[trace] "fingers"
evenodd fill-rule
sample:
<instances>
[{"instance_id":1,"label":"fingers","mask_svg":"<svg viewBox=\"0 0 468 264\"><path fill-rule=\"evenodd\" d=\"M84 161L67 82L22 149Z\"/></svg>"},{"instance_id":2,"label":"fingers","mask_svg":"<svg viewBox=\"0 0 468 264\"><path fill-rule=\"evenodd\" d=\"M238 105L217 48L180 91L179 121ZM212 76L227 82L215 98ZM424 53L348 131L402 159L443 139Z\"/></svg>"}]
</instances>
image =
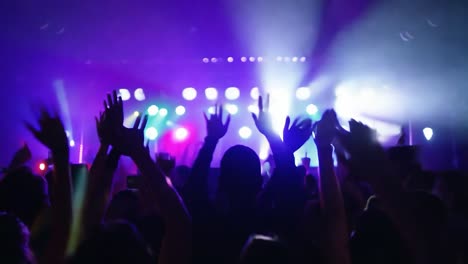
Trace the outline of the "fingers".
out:
<instances>
[{"instance_id":1,"label":"fingers","mask_svg":"<svg viewBox=\"0 0 468 264\"><path fill-rule=\"evenodd\" d=\"M40 136L40 131L37 130L33 125L28 122L24 121L26 122L24 122L27 129L33 134L35 138L40 139L41 135Z\"/></svg>"},{"instance_id":2,"label":"fingers","mask_svg":"<svg viewBox=\"0 0 468 264\"><path fill-rule=\"evenodd\" d=\"M283 130L283 136L289 129L290 122L290 118L288 115L285 120L285 122Z\"/></svg>"},{"instance_id":3,"label":"fingers","mask_svg":"<svg viewBox=\"0 0 468 264\"><path fill-rule=\"evenodd\" d=\"M113 90L113 103L114 105L118 104L118 100L117 91L115 90Z\"/></svg>"},{"instance_id":4,"label":"fingers","mask_svg":"<svg viewBox=\"0 0 468 264\"><path fill-rule=\"evenodd\" d=\"M251 113L253 119L256 125L257 125L258 121L258 118L256 114L255 113Z\"/></svg>"},{"instance_id":5,"label":"fingers","mask_svg":"<svg viewBox=\"0 0 468 264\"><path fill-rule=\"evenodd\" d=\"M112 107L113 105L112 97L111 94L108 93L107 96L107 100L109 107Z\"/></svg>"},{"instance_id":6,"label":"fingers","mask_svg":"<svg viewBox=\"0 0 468 264\"><path fill-rule=\"evenodd\" d=\"M104 99L103 104L105 110L109 109L109 107L106 100L105 101Z\"/></svg>"},{"instance_id":7,"label":"fingers","mask_svg":"<svg viewBox=\"0 0 468 264\"><path fill-rule=\"evenodd\" d=\"M203 112L203 115L206 123L207 123L209 119L208 118L205 112Z\"/></svg>"},{"instance_id":8,"label":"fingers","mask_svg":"<svg viewBox=\"0 0 468 264\"><path fill-rule=\"evenodd\" d=\"M218 117L221 121L222 123L223 117L223 105L219 105L218 113Z\"/></svg>"},{"instance_id":9,"label":"fingers","mask_svg":"<svg viewBox=\"0 0 468 264\"><path fill-rule=\"evenodd\" d=\"M148 115L144 115L143 120L140 127L140 130L144 130L146 127L148 120Z\"/></svg>"},{"instance_id":10,"label":"fingers","mask_svg":"<svg viewBox=\"0 0 468 264\"><path fill-rule=\"evenodd\" d=\"M265 110L268 111L269 111L270 103L270 94L267 94L266 102L265 106Z\"/></svg>"},{"instance_id":11,"label":"fingers","mask_svg":"<svg viewBox=\"0 0 468 264\"><path fill-rule=\"evenodd\" d=\"M225 128L228 128L231 120L231 116L232 115L228 114L226 121L224 125Z\"/></svg>"},{"instance_id":12,"label":"fingers","mask_svg":"<svg viewBox=\"0 0 468 264\"><path fill-rule=\"evenodd\" d=\"M258 101L259 114L261 112L263 112L263 100L262 96L259 96Z\"/></svg>"},{"instance_id":13,"label":"fingers","mask_svg":"<svg viewBox=\"0 0 468 264\"><path fill-rule=\"evenodd\" d=\"M142 118L140 114L136 119L134 123L133 129L138 129Z\"/></svg>"}]
</instances>

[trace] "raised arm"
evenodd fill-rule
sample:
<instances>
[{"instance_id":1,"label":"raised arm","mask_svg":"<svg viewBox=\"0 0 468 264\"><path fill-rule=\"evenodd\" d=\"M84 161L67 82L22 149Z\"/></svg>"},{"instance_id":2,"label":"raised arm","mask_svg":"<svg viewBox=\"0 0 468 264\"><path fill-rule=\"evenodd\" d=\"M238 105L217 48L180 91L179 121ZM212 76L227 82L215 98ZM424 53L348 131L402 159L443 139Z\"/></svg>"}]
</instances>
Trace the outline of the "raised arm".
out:
<instances>
[{"instance_id":1,"label":"raised arm","mask_svg":"<svg viewBox=\"0 0 468 264\"><path fill-rule=\"evenodd\" d=\"M199 203L203 204L209 201L208 186L208 178L210 170L210 165L212 161L214 152L218 142L227 132L230 121L230 115L228 115L226 121L223 123L223 110L222 106L215 107L217 113L211 114L209 118L205 113L204 115L207 131L207 135L194 163L186 185L184 188L184 197L190 206Z\"/></svg>"},{"instance_id":2,"label":"raised arm","mask_svg":"<svg viewBox=\"0 0 468 264\"><path fill-rule=\"evenodd\" d=\"M121 138L112 144L116 148L124 155L131 157L142 174L144 184L143 193L154 202L156 208L163 219L165 227L165 231L158 263L191 263L192 237L191 220L189 215L182 200L174 189L168 185L166 178L162 171L158 166L151 158L149 153L143 144L144 138L144 131L147 121L147 115L144 118L138 117L133 128L122 128Z\"/></svg>"},{"instance_id":3,"label":"raised arm","mask_svg":"<svg viewBox=\"0 0 468 264\"><path fill-rule=\"evenodd\" d=\"M327 110L324 114L322 118L317 124L316 128L315 140L317 148L319 161L319 187L322 221L323 225L321 237L327 263L336 264L343 264L350 263L349 243L345 210L342 195L340 188L339 182L334 172L333 161L333 148L331 144L335 137L336 133L336 127L334 123L337 115L331 110Z\"/></svg>"},{"instance_id":4,"label":"raised arm","mask_svg":"<svg viewBox=\"0 0 468 264\"><path fill-rule=\"evenodd\" d=\"M53 176L54 177L50 195L51 203L51 215L52 227L43 258L39 259L39 263L64 263L66 251L70 233L72 218L72 209L71 186L69 162L69 152L68 141L62 121L57 115L52 115L43 109L40 114L39 123L39 130L27 123L28 129L32 132L35 137L52 152L54 169Z\"/></svg>"}]
</instances>

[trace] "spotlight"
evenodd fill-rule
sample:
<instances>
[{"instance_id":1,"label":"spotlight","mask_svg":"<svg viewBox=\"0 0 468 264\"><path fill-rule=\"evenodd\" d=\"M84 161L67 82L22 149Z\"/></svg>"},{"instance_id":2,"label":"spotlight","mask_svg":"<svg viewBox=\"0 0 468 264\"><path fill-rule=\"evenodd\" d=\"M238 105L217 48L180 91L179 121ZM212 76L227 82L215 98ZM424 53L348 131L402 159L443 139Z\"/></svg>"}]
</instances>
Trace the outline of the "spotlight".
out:
<instances>
[{"instance_id":1,"label":"spotlight","mask_svg":"<svg viewBox=\"0 0 468 264\"><path fill-rule=\"evenodd\" d=\"M145 137L150 140L155 140L158 136L158 132L156 128L154 127L150 127L145 130Z\"/></svg>"},{"instance_id":2,"label":"spotlight","mask_svg":"<svg viewBox=\"0 0 468 264\"><path fill-rule=\"evenodd\" d=\"M182 141L186 139L188 135L188 130L186 128L182 127L178 128L177 128L174 134L176 140Z\"/></svg>"},{"instance_id":3,"label":"spotlight","mask_svg":"<svg viewBox=\"0 0 468 264\"><path fill-rule=\"evenodd\" d=\"M423 131L424 136L428 142L429 141L432 139L433 135L433 129L428 127L424 128Z\"/></svg>"},{"instance_id":4,"label":"spotlight","mask_svg":"<svg viewBox=\"0 0 468 264\"><path fill-rule=\"evenodd\" d=\"M180 105L176 107L175 110L176 115L181 116L185 114L186 110L184 106Z\"/></svg>"},{"instance_id":5,"label":"spotlight","mask_svg":"<svg viewBox=\"0 0 468 264\"><path fill-rule=\"evenodd\" d=\"M238 110L238 107L236 105L232 104L227 104L226 106L226 110L227 110L229 114L233 115L237 114Z\"/></svg>"},{"instance_id":6,"label":"spotlight","mask_svg":"<svg viewBox=\"0 0 468 264\"><path fill-rule=\"evenodd\" d=\"M209 63L209 59L208 58L204 58L202 59L203 63Z\"/></svg>"},{"instance_id":7,"label":"spotlight","mask_svg":"<svg viewBox=\"0 0 468 264\"><path fill-rule=\"evenodd\" d=\"M315 115L318 111L318 110L317 106L313 104L309 104L306 108L306 112L310 115Z\"/></svg>"},{"instance_id":8,"label":"spotlight","mask_svg":"<svg viewBox=\"0 0 468 264\"><path fill-rule=\"evenodd\" d=\"M292 60L292 62L297 62L298 61L298 57L293 57Z\"/></svg>"},{"instance_id":9,"label":"spotlight","mask_svg":"<svg viewBox=\"0 0 468 264\"><path fill-rule=\"evenodd\" d=\"M241 57L241 62L246 62L247 60L247 58L245 57Z\"/></svg>"},{"instance_id":10,"label":"spotlight","mask_svg":"<svg viewBox=\"0 0 468 264\"><path fill-rule=\"evenodd\" d=\"M306 57L301 57L300 60L301 62L305 62L306 61Z\"/></svg>"},{"instance_id":11,"label":"spotlight","mask_svg":"<svg viewBox=\"0 0 468 264\"><path fill-rule=\"evenodd\" d=\"M260 62L264 61L263 60L263 57L257 57L257 61Z\"/></svg>"},{"instance_id":12,"label":"spotlight","mask_svg":"<svg viewBox=\"0 0 468 264\"><path fill-rule=\"evenodd\" d=\"M156 105L151 105L147 110L149 116L154 116L158 113L159 109Z\"/></svg>"},{"instance_id":13,"label":"spotlight","mask_svg":"<svg viewBox=\"0 0 468 264\"><path fill-rule=\"evenodd\" d=\"M218 59L213 57L212 59L211 57L211 62L214 63L218 62Z\"/></svg>"},{"instance_id":14,"label":"spotlight","mask_svg":"<svg viewBox=\"0 0 468 264\"><path fill-rule=\"evenodd\" d=\"M252 62L256 61L255 60L255 57L249 57L249 61Z\"/></svg>"},{"instance_id":15,"label":"spotlight","mask_svg":"<svg viewBox=\"0 0 468 264\"><path fill-rule=\"evenodd\" d=\"M72 138L69 142L69 146L72 147L76 146L75 145L75 142Z\"/></svg>"},{"instance_id":16,"label":"spotlight","mask_svg":"<svg viewBox=\"0 0 468 264\"><path fill-rule=\"evenodd\" d=\"M231 63L232 61L233 63L234 59L233 57L229 57L228 56L227 61Z\"/></svg>"},{"instance_id":17,"label":"spotlight","mask_svg":"<svg viewBox=\"0 0 468 264\"><path fill-rule=\"evenodd\" d=\"M211 114L215 114L216 112L216 108L213 106L212 106L208 108L208 113Z\"/></svg>"},{"instance_id":18,"label":"spotlight","mask_svg":"<svg viewBox=\"0 0 468 264\"><path fill-rule=\"evenodd\" d=\"M235 100L239 98L240 94L240 92L238 88L236 87L230 87L226 89L225 94L226 98L229 100Z\"/></svg>"},{"instance_id":19,"label":"spotlight","mask_svg":"<svg viewBox=\"0 0 468 264\"><path fill-rule=\"evenodd\" d=\"M119 89L119 95L122 99L122 101L126 101L130 99L131 97L131 95L128 89L122 88L123 89Z\"/></svg>"},{"instance_id":20,"label":"spotlight","mask_svg":"<svg viewBox=\"0 0 468 264\"><path fill-rule=\"evenodd\" d=\"M241 138L246 139L250 138L250 137L252 133L251 129L248 127L244 126L240 128L238 133Z\"/></svg>"},{"instance_id":21,"label":"spotlight","mask_svg":"<svg viewBox=\"0 0 468 264\"><path fill-rule=\"evenodd\" d=\"M137 101L141 101L145 100L145 96L144 92L142 88L137 88L134 93L134 96Z\"/></svg>"},{"instance_id":22,"label":"spotlight","mask_svg":"<svg viewBox=\"0 0 468 264\"><path fill-rule=\"evenodd\" d=\"M161 108L159 111L159 115L162 117L163 117L167 116L168 112L169 111L165 108Z\"/></svg>"},{"instance_id":23,"label":"spotlight","mask_svg":"<svg viewBox=\"0 0 468 264\"><path fill-rule=\"evenodd\" d=\"M279 56L277 56L276 59L276 61L280 62L283 61L283 57Z\"/></svg>"},{"instance_id":24,"label":"spotlight","mask_svg":"<svg viewBox=\"0 0 468 264\"><path fill-rule=\"evenodd\" d=\"M138 111L134 111L133 115L136 117L140 116L139 115L139 112Z\"/></svg>"},{"instance_id":25,"label":"spotlight","mask_svg":"<svg viewBox=\"0 0 468 264\"><path fill-rule=\"evenodd\" d=\"M296 95L297 99L302 100L307 100L311 95L311 93L309 87L301 87L296 90Z\"/></svg>"},{"instance_id":26,"label":"spotlight","mask_svg":"<svg viewBox=\"0 0 468 264\"><path fill-rule=\"evenodd\" d=\"M195 99L197 95L197 91L192 87L186 87L182 92L182 94L183 98L189 101L191 101Z\"/></svg>"},{"instance_id":27,"label":"spotlight","mask_svg":"<svg viewBox=\"0 0 468 264\"><path fill-rule=\"evenodd\" d=\"M39 170L44 171L46 168L46 164L43 162L42 161L39 165Z\"/></svg>"},{"instance_id":28,"label":"spotlight","mask_svg":"<svg viewBox=\"0 0 468 264\"><path fill-rule=\"evenodd\" d=\"M208 100L216 100L218 96L218 93L216 89L217 88L211 87L205 89L205 95Z\"/></svg>"},{"instance_id":29,"label":"spotlight","mask_svg":"<svg viewBox=\"0 0 468 264\"><path fill-rule=\"evenodd\" d=\"M255 87L251 89L250 95L252 99L257 100L258 100L260 94L259 89L258 87Z\"/></svg>"}]
</instances>

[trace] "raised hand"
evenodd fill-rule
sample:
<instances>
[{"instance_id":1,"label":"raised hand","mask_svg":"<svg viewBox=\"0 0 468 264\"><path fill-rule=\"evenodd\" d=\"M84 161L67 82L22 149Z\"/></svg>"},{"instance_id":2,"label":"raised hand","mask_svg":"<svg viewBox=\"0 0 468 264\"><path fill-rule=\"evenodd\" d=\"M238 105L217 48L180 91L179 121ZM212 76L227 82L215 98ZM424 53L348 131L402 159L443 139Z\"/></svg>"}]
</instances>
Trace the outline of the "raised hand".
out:
<instances>
[{"instance_id":1,"label":"raised hand","mask_svg":"<svg viewBox=\"0 0 468 264\"><path fill-rule=\"evenodd\" d=\"M265 106L262 96L259 96L258 102L258 106L259 112L258 117L256 114L252 113L252 117L259 132L266 136L272 135L274 132L273 133L272 119L271 115L268 110L269 110L269 95L267 95L267 97L265 101Z\"/></svg>"},{"instance_id":2,"label":"raised hand","mask_svg":"<svg viewBox=\"0 0 468 264\"><path fill-rule=\"evenodd\" d=\"M17 168L21 166L27 162L31 159L31 152L27 144L24 144L14 155L12 160L10 163L9 168L12 169Z\"/></svg>"},{"instance_id":3,"label":"raised hand","mask_svg":"<svg viewBox=\"0 0 468 264\"><path fill-rule=\"evenodd\" d=\"M340 141L347 150L354 153L363 152L358 149L362 149L374 146L379 146L377 139L377 132L366 125L353 119L352 118L349 122L350 129L350 133L342 133L339 137Z\"/></svg>"},{"instance_id":4,"label":"raised hand","mask_svg":"<svg viewBox=\"0 0 468 264\"><path fill-rule=\"evenodd\" d=\"M113 121L116 125L122 125L124 120L123 109L123 104L122 99L121 97L117 95L117 91L115 89L112 94L112 97L109 93L107 96L107 101L108 102L104 101L104 105L106 117L107 117Z\"/></svg>"},{"instance_id":5,"label":"raised hand","mask_svg":"<svg viewBox=\"0 0 468 264\"><path fill-rule=\"evenodd\" d=\"M121 135L123 128L123 105L121 97L117 97L117 92L114 90L111 97L110 93L107 96L107 101L104 101L104 112L100 113L99 117L95 117L97 131L101 144L105 144L108 145L116 142Z\"/></svg>"},{"instance_id":6,"label":"raised hand","mask_svg":"<svg viewBox=\"0 0 468 264\"><path fill-rule=\"evenodd\" d=\"M225 123L223 123L223 109L221 105L219 107L215 105L215 114L211 114L209 118L208 118L206 114L204 112L204 117L206 122L207 130L207 136L216 140L218 140L225 136L227 132L230 122L230 115L228 115Z\"/></svg>"},{"instance_id":7,"label":"raised hand","mask_svg":"<svg viewBox=\"0 0 468 264\"><path fill-rule=\"evenodd\" d=\"M315 129L315 142L318 147L323 146L328 146L332 143L335 138L337 134L337 119L335 111L331 109L332 110L326 110L322 116L322 119L314 125Z\"/></svg>"},{"instance_id":8,"label":"raised hand","mask_svg":"<svg viewBox=\"0 0 468 264\"><path fill-rule=\"evenodd\" d=\"M140 116L136 118L133 128L128 128L122 127L122 131L117 140L113 145L118 151L124 155L129 156L138 151L142 150L146 151L147 148L144 144L144 132L146 125L148 121L148 117L146 114L143 118Z\"/></svg>"},{"instance_id":9,"label":"raised hand","mask_svg":"<svg viewBox=\"0 0 468 264\"><path fill-rule=\"evenodd\" d=\"M40 110L39 123L39 129L37 129L32 125L30 123L26 123L26 126L30 132L31 131L35 138L52 151L53 154L64 154L68 155L69 153L68 139L65 131L64 126L60 118L56 115L52 115L44 109Z\"/></svg>"},{"instance_id":10,"label":"raised hand","mask_svg":"<svg viewBox=\"0 0 468 264\"><path fill-rule=\"evenodd\" d=\"M312 133L312 120L308 118L301 120L298 118L295 119L290 128L290 118L289 115L286 119L285 124L283 130L283 141L288 148L293 152L297 151L310 137Z\"/></svg>"}]
</instances>

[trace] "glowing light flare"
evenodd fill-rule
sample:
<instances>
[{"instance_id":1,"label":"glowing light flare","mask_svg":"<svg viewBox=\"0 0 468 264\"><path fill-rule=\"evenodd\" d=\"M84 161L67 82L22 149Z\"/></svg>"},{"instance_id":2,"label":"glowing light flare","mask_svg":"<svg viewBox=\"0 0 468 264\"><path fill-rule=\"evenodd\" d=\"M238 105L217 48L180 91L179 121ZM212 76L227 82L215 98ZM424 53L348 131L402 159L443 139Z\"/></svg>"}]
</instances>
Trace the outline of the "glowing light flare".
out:
<instances>
[{"instance_id":1,"label":"glowing light flare","mask_svg":"<svg viewBox=\"0 0 468 264\"><path fill-rule=\"evenodd\" d=\"M226 99L231 100L235 100L239 98L240 96L240 90L236 87L230 87L226 89L225 94Z\"/></svg>"},{"instance_id":2,"label":"glowing light flare","mask_svg":"<svg viewBox=\"0 0 468 264\"><path fill-rule=\"evenodd\" d=\"M181 116L185 114L186 110L186 108L184 106L180 105L176 107L175 110L176 115Z\"/></svg>"},{"instance_id":3,"label":"glowing light flare","mask_svg":"<svg viewBox=\"0 0 468 264\"><path fill-rule=\"evenodd\" d=\"M43 162L42 161L39 165L39 169L40 171L44 171L46 168L46 164Z\"/></svg>"},{"instance_id":4,"label":"glowing light flare","mask_svg":"<svg viewBox=\"0 0 468 264\"><path fill-rule=\"evenodd\" d=\"M69 146L72 147L76 146L75 145L75 142L72 138L69 142Z\"/></svg>"},{"instance_id":5,"label":"glowing light flare","mask_svg":"<svg viewBox=\"0 0 468 264\"><path fill-rule=\"evenodd\" d=\"M202 59L203 63L209 63L209 59L208 58L204 58Z\"/></svg>"},{"instance_id":6,"label":"glowing light flare","mask_svg":"<svg viewBox=\"0 0 468 264\"><path fill-rule=\"evenodd\" d=\"M165 108L161 108L159 111L159 115L162 117L163 117L167 116L168 112L169 111Z\"/></svg>"},{"instance_id":7,"label":"glowing light flare","mask_svg":"<svg viewBox=\"0 0 468 264\"><path fill-rule=\"evenodd\" d=\"M260 92L258 87L253 87L250 92L250 95L252 99L257 100L258 100L259 96L260 96Z\"/></svg>"},{"instance_id":8,"label":"glowing light flare","mask_svg":"<svg viewBox=\"0 0 468 264\"><path fill-rule=\"evenodd\" d=\"M119 95L122 99L122 101L126 101L130 99L131 97L131 95L128 89L122 88L120 89L119 90Z\"/></svg>"},{"instance_id":9,"label":"glowing light flare","mask_svg":"<svg viewBox=\"0 0 468 264\"><path fill-rule=\"evenodd\" d=\"M250 105L249 107L248 105L248 110L250 113L254 113L254 114L258 115L259 111L259 109L257 105Z\"/></svg>"},{"instance_id":10,"label":"glowing light flare","mask_svg":"<svg viewBox=\"0 0 468 264\"><path fill-rule=\"evenodd\" d=\"M228 57L227 60L229 63L233 62L234 60L234 58L232 57Z\"/></svg>"},{"instance_id":11,"label":"glowing light flare","mask_svg":"<svg viewBox=\"0 0 468 264\"><path fill-rule=\"evenodd\" d=\"M434 132L433 134L433 129L429 127L427 127L423 129L423 133L426 140L429 141L432 139Z\"/></svg>"},{"instance_id":12,"label":"glowing light flare","mask_svg":"<svg viewBox=\"0 0 468 264\"><path fill-rule=\"evenodd\" d=\"M317 106L313 104L309 104L306 108L306 110L307 114L312 115L314 115L318 113L318 108Z\"/></svg>"},{"instance_id":13,"label":"glowing light flare","mask_svg":"<svg viewBox=\"0 0 468 264\"><path fill-rule=\"evenodd\" d=\"M159 108L155 105L151 105L147 110L149 116L153 116L157 115L157 114L159 110Z\"/></svg>"},{"instance_id":14,"label":"glowing light flare","mask_svg":"<svg viewBox=\"0 0 468 264\"><path fill-rule=\"evenodd\" d=\"M251 134L252 134L252 130L248 127L244 126L240 128L238 134L239 132L239 136L243 139L247 139L250 138Z\"/></svg>"},{"instance_id":15,"label":"glowing light flare","mask_svg":"<svg viewBox=\"0 0 468 264\"><path fill-rule=\"evenodd\" d=\"M310 98L311 94L310 88L308 87L301 87L296 90L296 98L300 100L306 100Z\"/></svg>"},{"instance_id":16,"label":"glowing light flare","mask_svg":"<svg viewBox=\"0 0 468 264\"><path fill-rule=\"evenodd\" d=\"M213 87L210 87L205 89L205 95L208 100L216 100L218 97L218 93L217 89Z\"/></svg>"},{"instance_id":17,"label":"glowing light flare","mask_svg":"<svg viewBox=\"0 0 468 264\"><path fill-rule=\"evenodd\" d=\"M145 137L150 140L155 140L158 136L158 132L156 128L154 127L150 127L145 130Z\"/></svg>"},{"instance_id":18,"label":"glowing light flare","mask_svg":"<svg viewBox=\"0 0 468 264\"><path fill-rule=\"evenodd\" d=\"M238 109L237 105L231 104L227 104L225 107L228 113L232 115L234 115L238 113Z\"/></svg>"},{"instance_id":19,"label":"glowing light flare","mask_svg":"<svg viewBox=\"0 0 468 264\"><path fill-rule=\"evenodd\" d=\"M176 140L181 141L186 140L189 134L189 133L187 129L183 127L179 127L181 128L177 128L174 133L174 136Z\"/></svg>"},{"instance_id":20,"label":"glowing light flare","mask_svg":"<svg viewBox=\"0 0 468 264\"><path fill-rule=\"evenodd\" d=\"M245 57L241 57L240 61L241 59L241 62L246 62L247 60L247 58Z\"/></svg>"},{"instance_id":21,"label":"glowing light flare","mask_svg":"<svg viewBox=\"0 0 468 264\"><path fill-rule=\"evenodd\" d=\"M184 99L190 101L194 100L197 96L197 92L195 88L191 87L187 87L182 91L182 95Z\"/></svg>"},{"instance_id":22,"label":"glowing light flare","mask_svg":"<svg viewBox=\"0 0 468 264\"><path fill-rule=\"evenodd\" d=\"M142 88L137 88L134 92L134 96L137 101L142 101L146 99L144 91Z\"/></svg>"},{"instance_id":23,"label":"glowing light flare","mask_svg":"<svg viewBox=\"0 0 468 264\"><path fill-rule=\"evenodd\" d=\"M137 117L141 114L137 111L134 111L133 114L134 117Z\"/></svg>"}]
</instances>

